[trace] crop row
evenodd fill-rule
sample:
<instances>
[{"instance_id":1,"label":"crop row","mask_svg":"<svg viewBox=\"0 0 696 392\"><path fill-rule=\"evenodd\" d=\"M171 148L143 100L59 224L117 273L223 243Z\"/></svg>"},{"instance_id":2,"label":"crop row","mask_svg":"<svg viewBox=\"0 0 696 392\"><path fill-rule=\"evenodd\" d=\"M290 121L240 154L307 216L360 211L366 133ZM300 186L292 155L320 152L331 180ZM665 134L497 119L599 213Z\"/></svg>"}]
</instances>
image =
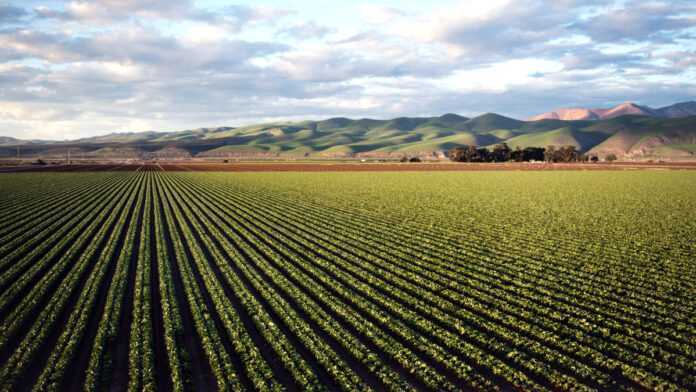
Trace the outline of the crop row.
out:
<instances>
[{"instance_id":1,"label":"crop row","mask_svg":"<svg viewBox=\"0 0 696 392\"><path fill-rule=\"evenodd\" d=\"M663 214L641 179L614 174L635 192L628 196L598 193L601 215L573 193L562 190L557 174L538 174L547 188L531 187L524 176L510 178L511 186L527 186L516 196L501 194L492 179L506 175L418 174L333 175L178 173L145 170L130 173L44 174L13 174L0 180L0 217L9 223L0 227L0 375L3 390L212 390L548 390L691 390L696 388L696 318L694 262L696 251L686 232L696 201L679 187L691 187L689 177L662 184L674 194L673 208L682 208L680 215ZM655 226L631 223L630 217L645 217L639 202L653 214L674 219L673 224L656 223L665 234L657 239ZM450 191L461 176L477 185L467 197ZM568 208L576 216L537 220L533 214L554 213ZM611 218L617 224L601 236L588 228ZM514 208L527 208L504 222L498 209L511 213ZM460 219L447 219L462 210L468 214ZM562 192L568 199L555 199L550 192ZM399 193L406 182L414 193ZM611 210L624 201L625 211Z\"/></svg>"}]
</instances>

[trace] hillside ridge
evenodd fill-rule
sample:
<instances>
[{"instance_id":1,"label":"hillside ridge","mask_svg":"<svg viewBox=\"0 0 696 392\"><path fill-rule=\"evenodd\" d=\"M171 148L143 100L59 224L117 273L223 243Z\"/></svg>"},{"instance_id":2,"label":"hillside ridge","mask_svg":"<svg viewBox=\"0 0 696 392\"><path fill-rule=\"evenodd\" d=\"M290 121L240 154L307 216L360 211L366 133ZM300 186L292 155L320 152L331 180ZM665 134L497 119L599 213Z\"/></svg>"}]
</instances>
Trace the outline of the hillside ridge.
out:
<instances>
[{"instance_id":1,"label":"hillside ridge","mask_svg":"<svg viewBox=\"0 0 696 392\"><path fill-rule=\"evenodd\" d=\"M638 115L654 117L671 118L676 118L692 116L696 115L696 101L687 101L659 108L651 108L647 106L639 105L633 102L625 102L611 108L584 108L580 107L570 108L562 108L530 117L528 121L536 121L544 119L575 120L596 120L609 119L625 115Z\"/></svg>"},{"instance_id":2,"label":"hillside ridge","mask_svg":"<svg viewBox=\"0 0 696 392\"><path fill-rule=\"evenodd\" d=\"M317 121L275 122L237 127L215 127L163 132L122 132L69 141L23 141L8 137L0 137L0 158L34 157L61 158L69 153L76 158L158 159L177 158L265 158L269 157L314 158L391 158L405 156L418 156L435 159L444 159L448 150L466 145L489 146L500 143L507 143L513 148L573 145L580 151L602 157L612 153L622 158L647 159L696 159L696 116L671 118L636 115L633 103L614 108L614 113L631 112L605 119L570 120L547 118L531 121L523 121L493 113L488 113L470 118L451 113L433 117L401 117L383 120L337 117ZM671 111L688 112L689 104L669 106Z\"/></svg>"}]
</instances>

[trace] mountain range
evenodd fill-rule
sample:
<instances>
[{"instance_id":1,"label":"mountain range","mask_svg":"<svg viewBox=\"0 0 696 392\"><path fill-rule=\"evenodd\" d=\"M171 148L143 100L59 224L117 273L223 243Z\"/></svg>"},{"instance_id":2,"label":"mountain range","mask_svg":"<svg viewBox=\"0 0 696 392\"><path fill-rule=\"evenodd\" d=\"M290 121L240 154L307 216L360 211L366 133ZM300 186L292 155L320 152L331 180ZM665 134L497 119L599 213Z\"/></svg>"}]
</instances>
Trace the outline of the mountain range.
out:
<instances>
[{"instance_id":1,"label":"mountain range","mask_svg":"<svg viewBox=\"0 0 696 392\"><path fill-rule=\"evenodd\" d=\"M531 117L529 120L534 121L546 119L571 120L592 120L609 119L625 115L639 115L666 118L676 118L696 115L696 101L689 101L675 104L657 109L639 105L632 102L626 102L611 108L600 109L578 108L563 108Z\"/></svg>"},{"instance_id":2,"label":"mountain range","mask_svg":"<svg viewBox=\"0 0 696 392\"><path fill-rule=\"evenodd\" d=\"M261 158L276 157L299 158L388 157L413 156L444 158L446 150L463 145L489 146L504 142L513 148L572 145L584 152L602 157L612 153L622 158L643 159L696 159L696 115L690 115L696 103L690 102L659 109L651 109L628 103L600 113L606 118L574 120L550 118L522 121L492 113L470 118L454 114L431 117L401 117L387 120L335 118L318 121L277 122L238 127L220 127L168 132L123 132L69 141L25 141L0 136L0 157L31 157L64 158L69 150L72 157L87 158L124 158L142 159L165 158ZM635 113L634 108L641 109L641 113Z\"/></svg>"}]
</instances>

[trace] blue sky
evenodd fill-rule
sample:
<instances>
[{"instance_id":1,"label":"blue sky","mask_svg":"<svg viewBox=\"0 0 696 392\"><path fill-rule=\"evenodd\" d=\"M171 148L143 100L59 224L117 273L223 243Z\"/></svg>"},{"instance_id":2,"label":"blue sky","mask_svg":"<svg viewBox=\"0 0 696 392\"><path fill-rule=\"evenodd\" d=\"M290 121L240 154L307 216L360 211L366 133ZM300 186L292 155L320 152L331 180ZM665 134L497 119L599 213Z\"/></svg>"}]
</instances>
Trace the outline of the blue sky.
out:
<instances>
[{"instance_id":1,"label":"blue sky","mask_svg":"<svg viewBox=\"0 0 696 392\"><path fill-rule=\"evenodd\" d=\"M696 2L690 0L656 1L525 1L503 0L469 1L276 1L232 2L215 0L0 1L0 135L24 138L68 139L119 131L176 130L209 126L232 126L272 120L316 119L337 116L385 118L400 116L438 115L449 112L470 116L492 111L521 119L560 107L608 107L628 100L655 107L696 98Z\"/></svg>"}]
</instances>

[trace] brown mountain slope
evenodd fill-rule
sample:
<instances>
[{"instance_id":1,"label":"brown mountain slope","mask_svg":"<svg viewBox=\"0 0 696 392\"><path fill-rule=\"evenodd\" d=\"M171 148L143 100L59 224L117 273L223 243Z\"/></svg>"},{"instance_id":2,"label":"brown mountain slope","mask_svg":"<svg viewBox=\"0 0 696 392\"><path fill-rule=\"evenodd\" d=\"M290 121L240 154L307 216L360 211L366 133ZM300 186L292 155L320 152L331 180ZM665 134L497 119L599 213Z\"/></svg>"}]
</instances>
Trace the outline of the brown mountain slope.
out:
<instances>
[{"instance_id":1,"label":"brown mountain slope","mask_svg":"<svg viewBox=\"0 0 696 392\"><path fill-rule=\"evenodd\" d=\"M626 102L608 110L596 109L595 112L599 115L600 119L608 119L618 117L624 115L638 115L657 116L654 110L650 108L637 105L631 102Z\"/></svg>"},{"instance_id":2,"label":"brown mountain slope","mask_svg":"<svg viewBox=\"0 0 696 392\"><path fill-rule=\"evenodd\" d=\"M555 111L541 114L530 118L529 121L536 121L546 119L552 119L568 121L571 120L595 120L599 119L599 115L595 113L592 109L578 108L563 108Z\"/></svg>"},{"instance_id":3,"label":"brown mountain slope","mask_svg":"<svg viewBox=\"0 0 696 392\"><path fill-rule=\"evenodd\" d=\"M696 101L689 101L675 104L665 107L658 109L658 110L663 117L671 118L675 118L691 116L696 116Z\"/></svg>"},{"instance_id":4,"label":"brown mountain slope","mask_svg":"<svg viewBox=\"0 0 696 392\"><path fill-rule=\"evenodd\" d=\"M614 118L625 115L640 115L653 117L678 118L696 115L696 102L684 102L656 109L636 104L632 102L626 102L611 108L599 108L595 109L581 108L564 108L531 117L529 120L534 121L545 119L557 119L569 121L576 120L602 120Z\"/></svg>"}]
</instances>

